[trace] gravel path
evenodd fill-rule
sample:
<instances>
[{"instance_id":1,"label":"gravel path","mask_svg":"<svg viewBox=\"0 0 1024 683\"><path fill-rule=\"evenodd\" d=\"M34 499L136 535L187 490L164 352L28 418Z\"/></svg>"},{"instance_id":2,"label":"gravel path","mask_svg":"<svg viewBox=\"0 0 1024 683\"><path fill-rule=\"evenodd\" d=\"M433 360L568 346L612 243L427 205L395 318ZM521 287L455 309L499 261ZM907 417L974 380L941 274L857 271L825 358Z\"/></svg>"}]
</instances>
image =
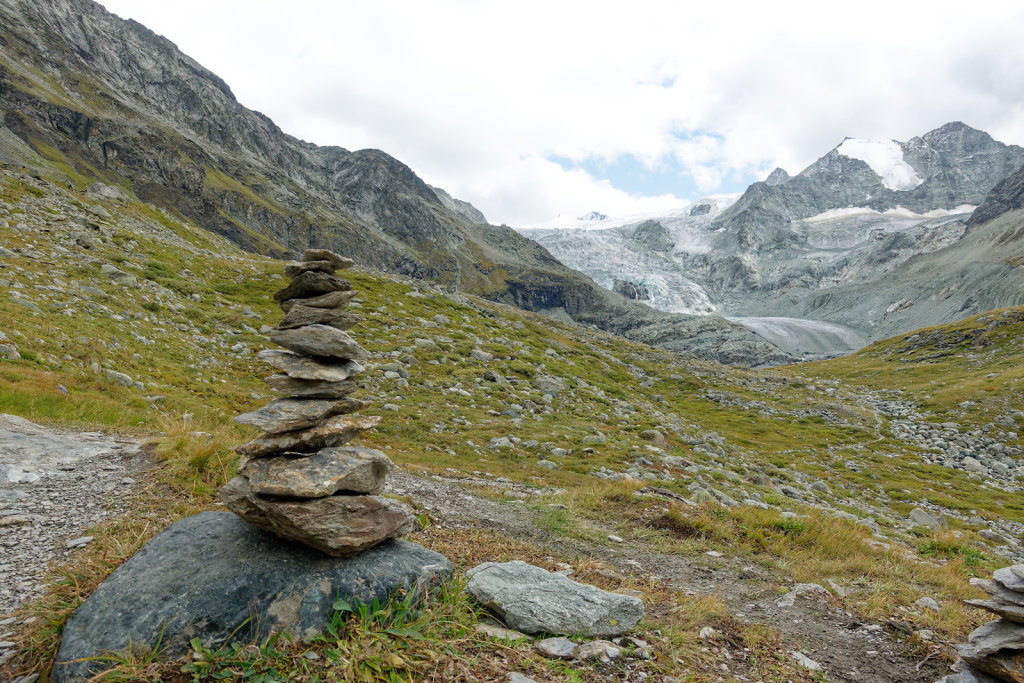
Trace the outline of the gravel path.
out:
<instances>
[{"instance_id":1,"label":"gravel path","mask_svg":"<svg viewBox=\"0 0 1024 683\"><path fill-rule=\"evenodd\" d=\"M84 531L104 519L124 513L139 472L148 463L138 441L91 432L67 432L39 426L20 417L0 413L0 578L0 616L43 593L42 577L49 565L64 560L91 541Z\"/></svg>"}]
</instances>

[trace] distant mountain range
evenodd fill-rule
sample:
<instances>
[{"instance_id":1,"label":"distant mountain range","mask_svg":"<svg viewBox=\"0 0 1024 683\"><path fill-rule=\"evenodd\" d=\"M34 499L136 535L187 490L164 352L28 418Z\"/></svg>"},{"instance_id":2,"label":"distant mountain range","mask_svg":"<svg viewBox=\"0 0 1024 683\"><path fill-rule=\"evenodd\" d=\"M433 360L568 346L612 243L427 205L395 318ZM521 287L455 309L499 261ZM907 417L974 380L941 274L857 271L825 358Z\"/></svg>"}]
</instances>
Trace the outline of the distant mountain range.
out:
<instances>
[{"instance_id":1,"label":"distant mountain range","mask_svg":"<svg viewBox=\"0 0 1024 683\"><path fill-rule=\"evenodd\" d=\"M847 139L794 177L779 168L735 199L702 200L689 209L597 230L581 230L578 224L557 229L523 230L566 264L592 276L600 284L668 311L732 316L791 353L803 356L848 351L872 340L927 325L950 321L996 307L1024 304L1024 284L1014 264L1020 247L1013 217L996 228L981 227L1020 207L1022 147L1004 144L958 121L906 142ZM988 232L1009 229L998 250L986 251L979 243L996 238Z\"/></svg>"},{"instance_id":2,"label":"distant mountain range","mask_svg":"<svg viewBox=\"0 0 1024 683\"><path fill-rule=\"evenodd\" d=\"M97 182L116 186L130 197L172 211L253 251L288 258L313 245L346 253L369 266L590 325L643 342L731 363L761 365L844 351L886 334L1023 301L1016 257L1020 237L1014 212L1019 210L1021 186L1009 176L1024 164L1024 151L957 122L907 142L847 140L795 177L780 169L738 197L714 197L671 214L644 217L598 232L555 230L522 234L505 226L491 226L475 207L423 182L407 166L382 151L320 147L285 134L268 117L240 105L225 82L142 25L116 17L91 0L0 0L0 163L29 169L44 179L82 190ZM596 212L572 220L575 226L617 225L614 220Z\"/></svg>"},{"instance_id":3,"label":"distant mountain range","mask_svg":"<svg viewBox=\"0 0 1024 683\"><path fill-rule=\"evenodd\" d=\"M536 243L505 226L490 226L476 208L424 183L405 165L380 150L353 151L303 142L281 131L269 118L240 104L224 81L182 53L171 42L133 21L124 21L90 0L0 0L0 163L29 168L49 180L83 189L96 182L116 185L136 199L168 209L253 251L283 257L296 255L309 246L325 247L350 255L363 264L599 327L645 342L688 351L719 360L753 365L786 361L787 355L742 327L720 318L672 316L597 286L589 277L567 268Z\"/></svg>"}]
</instances>

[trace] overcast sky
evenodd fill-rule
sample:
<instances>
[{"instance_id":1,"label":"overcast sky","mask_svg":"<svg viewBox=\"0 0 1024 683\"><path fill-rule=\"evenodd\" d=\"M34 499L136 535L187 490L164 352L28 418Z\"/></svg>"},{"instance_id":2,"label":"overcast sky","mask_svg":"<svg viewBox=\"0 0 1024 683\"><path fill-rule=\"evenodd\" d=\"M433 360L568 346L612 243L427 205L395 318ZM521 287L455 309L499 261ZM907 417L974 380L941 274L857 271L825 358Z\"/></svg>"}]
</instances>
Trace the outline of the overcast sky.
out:
<instances>
[{"instance_id":1,"label":"overcast sky","mask_svg":"<svg viewBox=\"0 0 1024 683\"><path fill-rule=\"evenodd\" d=\"M961 120L1006 142L1024 145L1024 4L1018 1L755 2L529 1L436 0L360 2L316 0L104 0L109 11L140 21L226 80L241 103L269 115L284 131L317 144L382 149L410 165L422 178L479 207L492 222L519 226L595 210L614 215L672 208L711 193L738 192L779 165L794 174L849 136L906 140L952 120Z\"/></svg>"}]
</instances>

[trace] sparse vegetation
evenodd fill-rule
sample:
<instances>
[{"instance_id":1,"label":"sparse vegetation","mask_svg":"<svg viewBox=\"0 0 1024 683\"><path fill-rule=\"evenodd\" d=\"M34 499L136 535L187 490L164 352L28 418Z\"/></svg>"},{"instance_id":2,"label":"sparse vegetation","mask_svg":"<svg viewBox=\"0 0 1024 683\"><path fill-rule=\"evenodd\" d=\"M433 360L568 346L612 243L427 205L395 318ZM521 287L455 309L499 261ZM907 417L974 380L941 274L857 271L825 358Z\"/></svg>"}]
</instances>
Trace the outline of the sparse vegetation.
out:
<instances>
[{"instance_id":1,"label":"sparse vegetation","mask_svg":"<svg viewBox=\"0 0 1024 683\"><path fill-rule=\"evenodd\" d=\"M814 680L784 655L788 636L776 626L731 616L747 601L770 601L791 583L836 581L849 593L828 598L861 619L932 631L957 640L981 618L958 604L975 593L966 581L1004 563L997 543L978 535L989 524L1024 524L1019 491L931 461L926 446L902 438L877 400L913 403L930 422L956 421L964 431L982 427L1021 403L1022 309L1010 309L877 344L845 359L762 371L720 367L431 286L357 269L345 275L361 293L356 308L368 319L354 332L373 354L360 394L374 399L383 424L363 439L410 472L448 480L471 477L469 491L532 520L534 536L520 539L487 527L453 528L425 509L413 539L450 557L459 573L484 560L524 559L551 569L571 565L575 578L609 589L637 591L650 607L640 635L651 642L655 656L639 665L652 676L711 681L720 662L759 680ZM4 172L0 193L10 214L2 218L3 245L16 256L0 259L7 297L0 301L0 329L18 348L20 360L0 360L0 410L46 424L130 433L148 438L155 468L135 494L131 514L88 530L98 541L52 572L48 595L20 610L37 620L19 628L12 673L47 669L68 615L113 569L170 522L215 505L213 495L239 465L232 448L254 434L229 418L266 402L265 369L253 353L269 344L258 328L279 319L270 294L281 285L282 263L250 255L166 212L138 202L108 206L112 218L99 218L87 253L59 215L38 213L45 203L71 215L98 205L82 195ZM472 630L479 613L455 582L425 605L344 606L324 637L307 645L280 639L214 650L198 645L180 662L137 654L114 659L107 680L484 680L512 668L550 680L590 680L615 670L543 660L525 643L495 641ZM687 594L671 581L675 561L717 572L752 567L748 597L698 589ZM915 506L945 517L949 527L939 533L905 522ZM120 285L99 271L105 262L138 277L138 286ZM943 610L925 614L912 605L923 594L935 596ZM143 386L118 384L107 371L123 372ZM398 379L386 378L381 366L392 362L404 372ZM719 634L706 642L697 635L706 625ZM476 347L494 357L489 362L470 357ZM21 221L49 229L16 230ZM643 572L620 564L635 557Z\"/></svg>"}]
</instances>

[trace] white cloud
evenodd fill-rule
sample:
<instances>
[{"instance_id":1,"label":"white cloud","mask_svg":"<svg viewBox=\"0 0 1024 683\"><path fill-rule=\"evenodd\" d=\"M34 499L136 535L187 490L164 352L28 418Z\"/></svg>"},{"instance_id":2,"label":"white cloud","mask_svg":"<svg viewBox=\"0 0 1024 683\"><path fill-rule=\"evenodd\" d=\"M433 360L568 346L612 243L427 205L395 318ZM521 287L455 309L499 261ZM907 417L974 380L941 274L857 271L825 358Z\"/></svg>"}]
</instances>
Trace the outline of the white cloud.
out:
<instances>
[{"instance_id":1,"label":"white cloud","mask_svg":"<svg viewBox=\"0 0 1024 683\"><path fill-rule=\"evenodd\" d=\"M916 3L726 2L704 7L675 2L424 2L218 2L191 0L109 0L106 7L124 16L131 16L176 42L184 51L227 80L242 103L270 115L287 132L321 144L382 148L410 165L427 180L480 207L492 221L516 224L541 221L556 213L639 212L675 199L633 197L578 170L564 170L546 157L612 160L627 153L654 166L674 160L683 164L700 191L709 192L745 174L762 175L778 164L795 174L846 136L907 139L951 120L962 120L1008 142L1024 143L1024 94L1018 75L1024 71L1023 6L1016 2Z\"/></svg>"}]
</instances>

